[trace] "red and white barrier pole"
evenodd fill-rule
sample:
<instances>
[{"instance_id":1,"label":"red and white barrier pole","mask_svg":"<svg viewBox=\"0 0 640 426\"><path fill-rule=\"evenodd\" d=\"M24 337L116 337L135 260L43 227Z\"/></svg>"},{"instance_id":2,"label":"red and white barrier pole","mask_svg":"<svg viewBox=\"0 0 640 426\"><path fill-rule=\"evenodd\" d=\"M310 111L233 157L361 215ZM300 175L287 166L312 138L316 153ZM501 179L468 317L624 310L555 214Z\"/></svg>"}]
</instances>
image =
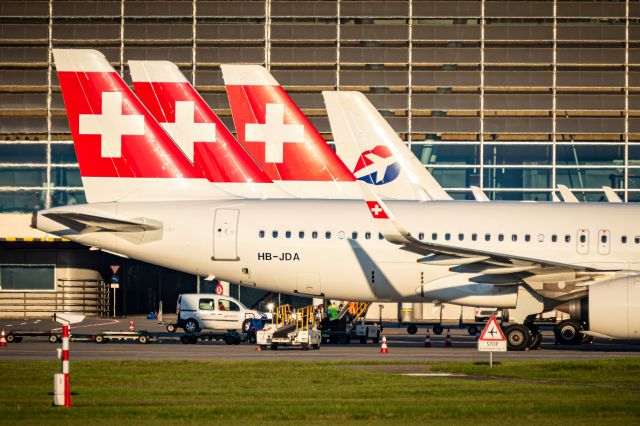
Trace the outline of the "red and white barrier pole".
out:
<instances>
[{"instance_id":1,"label":"red and white barrier pole","mask_svg":"<svg viewBox=\"0 0 640 426\"><path fill-rule=\"evenodd\" d=\"M64 406L71 408L71 397L69 377L69 324L63 325L62 348L62 367L64 378Z\"/></svg>"}]
</instances>

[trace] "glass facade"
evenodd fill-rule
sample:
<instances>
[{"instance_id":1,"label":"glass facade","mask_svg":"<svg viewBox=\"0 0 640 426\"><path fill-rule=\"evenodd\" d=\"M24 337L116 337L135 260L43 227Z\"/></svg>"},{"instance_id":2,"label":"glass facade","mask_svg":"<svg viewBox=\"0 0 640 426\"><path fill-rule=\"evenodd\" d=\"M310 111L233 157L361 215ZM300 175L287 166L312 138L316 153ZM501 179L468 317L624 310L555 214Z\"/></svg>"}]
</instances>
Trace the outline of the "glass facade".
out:
<instances>
[{"instance_id":1,"label":"glass facade","mask_svg":"<svg viewBox=\"0 0 640 426\"><path fill-rule=\"evenodd\" d=\"M78 1L4 1L0 2L0 211L24 211L85 201L62 99L50 55L51 47L89 47L101 50L128 81L127 59L162 59L176 62L229 127L233 128L219 65L226 62L257 63L267 65L329 141L331 137L321 94L322 90L359 90L367 95L436 178L457 198L470 198L469 185L480 186L494 199L548 200L556 184L567 184L579 198L596 202L603 198L602 185L612 186L626 201L640 201L640 1L404 1L262 1L136 1L130 0Z\"/></svg>"}]
</instances>

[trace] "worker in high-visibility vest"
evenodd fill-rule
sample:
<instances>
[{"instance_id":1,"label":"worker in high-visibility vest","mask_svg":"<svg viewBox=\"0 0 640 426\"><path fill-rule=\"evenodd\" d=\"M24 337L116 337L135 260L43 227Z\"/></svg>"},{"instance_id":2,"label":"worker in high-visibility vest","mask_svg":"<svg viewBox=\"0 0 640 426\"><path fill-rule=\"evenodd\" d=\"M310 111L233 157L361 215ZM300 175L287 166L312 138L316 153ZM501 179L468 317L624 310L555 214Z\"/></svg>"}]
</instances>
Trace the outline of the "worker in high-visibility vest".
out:
<instances>
[{"instance_id":1,"label":"worker in high-visibility vest","mask_svg":"<svg viewBox=\"0 0 640 426\"><path fill-rule=\"evenodd\" d=\"M331 304L327 309L329 320L337 320L339 317L339 312L337 307L333 304Z\"/></svg>"}]
</instances>

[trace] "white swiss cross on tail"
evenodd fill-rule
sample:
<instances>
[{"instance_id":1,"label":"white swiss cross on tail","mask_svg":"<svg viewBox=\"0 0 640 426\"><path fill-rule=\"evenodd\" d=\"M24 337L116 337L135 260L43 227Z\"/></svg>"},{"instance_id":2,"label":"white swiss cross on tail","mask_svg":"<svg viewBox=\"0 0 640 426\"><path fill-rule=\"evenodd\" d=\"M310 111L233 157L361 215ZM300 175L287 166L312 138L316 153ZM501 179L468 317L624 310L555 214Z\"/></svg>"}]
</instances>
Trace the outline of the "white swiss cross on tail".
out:
<instances>
[{"instance_id":1,"label":"white swiss cross on tail","mask_svg":"<svg viewBox=\"0 0 640 426\"><path fill-rule=\"evenodd\" d=\"M304 141L304 125L288 124L284 124L284 104L278 104L268 103L266 106L265 124L249 123L245 125L245 140L248 142L265 142L265 162L270 163L283 163L283 148L285 142L291 142L298 143Z\"/></svg>"},{"instance_id":2,"label":"white swiss cross on tail","mask_svg":"<svg viewBox=\"0 0 640 426\"><path fill-rule=\"evenodd\" d=\"M79 114L79 134L97 134L101 135L101 157L117 158L122 156L121 152L122 144L122 136L127 135L143 135L145 130L144 115L124 115L122 112L122 94L119 92L102 92L102 104L101 108L102 112L100 115L84 114Z\"/></svg>"},{"instance_id":3,"label":"white swiss cross on tail","mask_svg":"<svg viewBox=\"0 0 640 426\"><path fill-rule=\"evenodd\" d=\"M377 201L366 201L366 203L372 215L375 219L387 219L389 218L387 214Z\"/></svg>"},{"instance_id":4,"label":"white swiss cross on tail","mask_svg":"<svg viewBox=\"0 0 640 426\"><path fill-rule=\"evenodd\" d=\"M193 164L194 158L194 142L216 142L216 128L215 123L196 123L194 113L195 109L194 102L190 101L176 101L175 106L175 123L166 122L160 123L166 131L187 157Z\"/></svg>"}]
</instances>

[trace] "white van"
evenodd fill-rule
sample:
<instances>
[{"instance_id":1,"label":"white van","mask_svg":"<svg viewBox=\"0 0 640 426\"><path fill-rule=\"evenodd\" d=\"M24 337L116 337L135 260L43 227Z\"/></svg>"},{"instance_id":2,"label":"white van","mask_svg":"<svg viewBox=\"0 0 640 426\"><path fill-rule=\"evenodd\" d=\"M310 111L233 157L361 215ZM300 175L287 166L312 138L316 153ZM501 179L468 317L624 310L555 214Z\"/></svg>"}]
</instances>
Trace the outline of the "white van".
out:
<instances>
[{"instance_id":1,"label":"white van","mask_svg":"<svg viewBox=\"0 0 640 426\"><path fill-rule=\"evenodd\" d=\"M183 328L186 333L194 333L204 329L223 330L248 331L250 320L254 318L260 319L264 316L258 311L249 309L238 300L234 298L215 294L199 293L195 294L182 294L178 297L176 310L177 314L177 326ZM243 324L247 329L243 330Z\"/></svg>"}]
</instances>

